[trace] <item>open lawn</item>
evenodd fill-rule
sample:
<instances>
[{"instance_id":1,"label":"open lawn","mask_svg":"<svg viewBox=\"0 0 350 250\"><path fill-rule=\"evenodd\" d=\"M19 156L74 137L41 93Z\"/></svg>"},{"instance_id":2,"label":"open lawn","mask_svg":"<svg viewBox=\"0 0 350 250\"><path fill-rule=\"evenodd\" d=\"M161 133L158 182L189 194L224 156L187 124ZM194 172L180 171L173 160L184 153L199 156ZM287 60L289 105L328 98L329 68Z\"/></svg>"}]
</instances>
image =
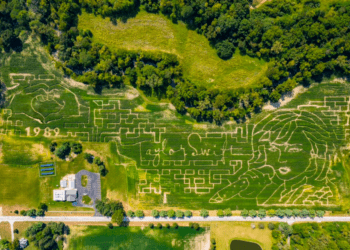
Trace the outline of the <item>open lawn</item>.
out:
<instances>
[{"instance_id":1,"label":"open lawn","mask_svg":"<svg viewBox=\"0 0 350 250\"><path fill-rule=\"evenodd\" d=\"M114 227L112 230L104 226L75 226L70 228L73 230L69 240L69 249L93 249L97 250L101 249L116 249L131 250L135 249L142 250L150 249L155 250L167 249L182 250L186 249L197 250L202 249L209 241L209 235L203 228L198 231L187 227L181 227L177 229L169 229L165 228L161 229L153 229L137 227Z\"/></svg>"},{"instance_id":2,"label":"open lawn","mask_svg":"<svg viewBox=\"0 0 350 250\"><path fill-rule=\"evenodd\" d=\"M216 242L217 249L224 250L230 250L230 245L231 241L235 239L240 240L244 240L253 242L257 243L261 246L263 250L270 250L272 246L273 242L271 231L267 227L267 223L262 223L265 225L265 229L258 229L258 223L253 223L257 227L254 229L250 228L252 223L248 222L220 222L218 223L210 223L211 238L215 238Z\"/></svg>"},{"instance_id":3,"label":"open lawn","mask_svg":"<svg viewBox=\"0 0 350 250\"><path fill-rule=\"evenodd\" d=\"M92 14L84 13L79 17L79 28L92 30L93 36L93 41L104 44L113 50L120 48L134 50L157 50L176 54L179 58L183 66L184 71L184 75L190 79L198 85L204 85L208 87L227 88L235 88L249 85L251 83L267 69L267 64L261 60L251 58L247 56L241 56L237 51L234 55L232 59L226 61L219 58L205 37L187 29L185 24L181 22L174 24L164 16L159 14L150 14L144 11L140 11L135 18L128 19L125 23L119 21L114 25L109 18L103 18Z\"/></svg>"},{"instance_id":4,"label":"open lawn","mask_svg":"<svg viewBox=\"0 0 350 250\"><path fill-rule=\"evenodd\" d=\"M7 222L0 222L0 239L5 239L11 241L11 231L10 224Z\"/></svg>"}]
</instances>

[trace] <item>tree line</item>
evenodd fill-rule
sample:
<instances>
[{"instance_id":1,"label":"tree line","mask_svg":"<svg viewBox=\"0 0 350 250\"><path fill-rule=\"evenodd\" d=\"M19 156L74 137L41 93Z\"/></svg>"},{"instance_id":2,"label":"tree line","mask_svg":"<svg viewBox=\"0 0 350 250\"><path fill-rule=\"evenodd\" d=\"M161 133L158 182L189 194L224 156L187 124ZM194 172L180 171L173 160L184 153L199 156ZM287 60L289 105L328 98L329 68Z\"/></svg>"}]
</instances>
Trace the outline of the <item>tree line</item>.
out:
<instances>
[{"instance_id":1,"label":"tree line","mask_svg":"<svg viewBox=\"0 0 350 250\"><path fill-rule=\"evenodd\" d=\"M146 94L169 98L180 113L188 113L197 120L213 121L219 123L231 117L238 121L242 121L253 112L259 112L263 104L268 101L277 102L283 93L290 91L299 84L309 84L331 74L345 75L350 73L350 35L348 23L350 22L350 1L332 2L322 7L320 0L273 0L254 10L249 10L250 0L198 0L194 1L146 0L105 1L97 0L40 1L36 0L25 1L13 0L2 3L0 11L1 24L0 47L5 51L20 49L25 32L33 31L41 40L56 59L56 66L75 79L90 85L97 91L107 88L120 88L129 83L144 90ZM141 8L153 13L162 13L167 16L174 22L181 20L190 28L205 36L216 50L219 56L225 60L230 58L237 48L242 54L265 59L269 65L266 73L251 86L232 90L219 90L214 87L198 87L182 75L182 69L176 56L167 53L118 50L114 53L104 45L92 42L92 33L88 30L77 30L78 16L82 9L105 17L118 18L127 18L133 15Z\"/></svg>"}]
</instances>

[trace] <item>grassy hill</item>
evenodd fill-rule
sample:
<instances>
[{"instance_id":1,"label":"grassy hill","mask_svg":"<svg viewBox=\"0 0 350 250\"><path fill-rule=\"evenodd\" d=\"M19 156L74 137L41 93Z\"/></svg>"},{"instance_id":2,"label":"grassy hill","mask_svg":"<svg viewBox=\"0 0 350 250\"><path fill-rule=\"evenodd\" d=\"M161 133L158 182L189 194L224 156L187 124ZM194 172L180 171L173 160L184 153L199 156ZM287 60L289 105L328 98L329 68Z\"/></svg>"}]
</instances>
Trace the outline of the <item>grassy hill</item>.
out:
<instances>
[{"instance_id":1,"label":"grassy hill","mask_svg":"<svg viewBox=\"0 0 350 250\"><path fill-rule=\"evenodd\" d=\"M162 15L156 14L150 14L141 10L136 17L128 20L124 23L120 21L116 24L112 23L108 17L104 19L100 16L96 16L93 14L83 13L79 18L79 29L90 29L94 35L93 40L106 45L113 50L120 48L135 50L157 50L176 54L181 60L184 70L184 74L190 79L198 85L213 86L220 88L235 88L249 85L260 75L266 70L267 64L262 60L254 59L248 56L242 56L237 51L231 59L226 61L221 59L217 56L216 51L209 44L208 40L194 31L187 29L185 24L181 23L175 24Z\"/></svg>"}]
</instances>

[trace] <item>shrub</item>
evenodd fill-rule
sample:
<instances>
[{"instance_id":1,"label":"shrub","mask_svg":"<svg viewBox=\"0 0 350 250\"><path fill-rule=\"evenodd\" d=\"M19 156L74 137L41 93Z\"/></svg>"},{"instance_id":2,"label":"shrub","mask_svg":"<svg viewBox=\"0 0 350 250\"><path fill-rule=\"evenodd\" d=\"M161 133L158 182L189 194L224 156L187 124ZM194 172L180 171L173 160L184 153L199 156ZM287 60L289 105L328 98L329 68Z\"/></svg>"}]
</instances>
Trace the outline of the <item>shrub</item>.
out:
<instances>
[{"instance_id":1,"label":"shrub","mask_svg":"<svg viewBox=\"0 0 350 250\"><path fill-rule=\"evenodd\" d=\"M303 218L307 218L305 217L309 216L309 211L307 209L303 209L300 213L300 216Z\"/></svg>"},{"instance_id":2,"label":"shrub","mask_svg":"<svg viewBox=\"0 0 350 250\"><path fill-rule=\"evenodd\" d=\"M142 210L137 210L135 213L135 215L139 218L145 217L144 216L144 214Z\"/></svg>"},{"instance_id":3,"label":"shrub","mask_svg":"<svg viewBox=\"0 0 350 250\"><path fill-rule=\"evenodd\" d=\"M175 211L173 210L169 210L167 214L169 218L171 218L175 217Z\"/></svg>"},{"instance_id":4,"label":"shrub","mask_svg":"<svg viewBox=\"0 0 350 250\"><path fill-rule=\"evenodd\" d=\"M19 214L19 211L17 210L14 211L15 214Z\"/></svg>"},{"instance_id":5,"label":"shrub","mask_svg":"<svg viewBox=\"0 0 350 250\"><path fill-rule=\"evenodd\" d=\"M57 145L57 143L56 142L52 142L49 147L49 148L52 153L55 152Z\"/></svg>"},{"instance_id":6,"label":"shrub","mask_svg":"<svg viewBox=\"0 0 350 250\"><path fill-rule=\"evenodd\" d=\"M109 229L113 229L113 224L112 223L108 223L107 226Z\"/></svg>"},{"instance_id":7,"label":"shrub","mask_svg":"<svg viewBox=\"0 0 350 250\"><path fill-rule=\"evenodd\" d=\"M285 212L285 216L289 218L293 216L293 211L289 209L287 209L283 212Z\"/></svg>"},{"instance_id":8,"label":"shrub","mask_svg":"<svg viewBox=\"0 0 350 250\"><path fill-rule=\"evenodd\" d=\"M21 210L20 213L22 216L26 216L26 211L25 210Z\"/></svg>"},{"instance_id":9,"label":"shrub","mask_svg":"<svg viewBox=\"0 0 350 250\"><path fill-rule=\"evenodd\" d=\"M200 213L200 217L201 215L204 219L205 218L209 216L209 214L208 210L204 209L202 209Z\"/></svg>"},{"instance_id":10,"label":"shrub","mask_svg":"<svg viewBox=\"0 0 350 250\"><path fill-rule=\"evenodd\" d=\"M32 210L28 210L26 214L26 215L30 217L34 217L38 214L37 213L36 209L30 209Z\"/></svg>"},{"instance_id":11,"label":"shrub","mask_svg":"<svg viewBox=\"0 0 350 250\"><path fill-rule=\"evenodd\" d=\"M168 223L167 222L165 226L168 230L170 228L170 224Z\"/></svg>"},{"instance_id":12,"label":"shrub","mask_svg":"<svg viewBox=\"0 0 350 250\"><path fill-rule=\"evenodd\" d=\"M177 223L173 223L173 226L171 226L175 229L177 229L179 227Z\"/></svg>"},{"instance_id":13,"label":"shrub","mask_svg":"<svg viewBox=\"0 0 350 250\"><path fill-rule=\"evenodd\" d=\"M324 216L325 212L326 211L318 210L316 212L316 216L321 218L322 217Z\"/></svg>"},{"instance_id":14,"label":"shrub","mask_svg":"<svg viewBox=\"0 0 350 250\"><path fill-rule=\"evenodd\" d=\"M163 218L167 217L168 214L167 211L163 211L165 210L161 211L160 212L160 217L165 217Z\"/></svg>"},{"instance_id":15,"label":"shrub","mask_svg":"<svg viewBox=\"0 0 350 250\"><path fill-rule=\"evenodd\" d=\"M232 216L232 213L230 208L228 208L224 210L225 216Z\"/></svg>"},{"instance_id":16,"label":"shrub","mask_svg":"<svg viewBox=\"0 0 350 250\"><path fill-rule=\"evenodd\" d=\"M262 223L259 223L258 225L259 229L264 229L265 227L266 226Z\"/></svg>"},{"instance_id":17,"label":"shrub","mask_svg":"<svg viewBox=\"0 0 350 250\"><path fill-rule=\"evenodd\" d=\"M270 230L274 230L275 228L275 224L274 224L270 222L268 225L268 227Z\"/></svg>"},{"instance_id":18,"label":"shrub","mask_svg":"<svg viewBox=\"0 0 350 250\"><path fill-rule=\"evenodd\" d=\"M277 216L281 218L283 218L285 214L285 212L281 209L277 209L276 213L276 217Z\"/></svg>"},{"instance_id":19,"label":"shrub","mask_svg":"<svg viewBox=\"0 0 350 250\"><path fill-rule=\"evenodd\" d=\"M311 218L315 218L316 214L316 211L312 209L310 210L309 211L309 217Z\"/></svg>"},{"instance_id":20,"label":"shrub","mask_svg":"<svg viewBox=\"0 0 350 250\"><path fill-rule=\"evenodd\" d=\"M14 232L16 234L20 233L19 232L19 230L18 229L14 229L13 233Z\"/></svg>"},{"instance_id":21,"label":"shrub","mask_svg":"<svg viewBox=\"0 0 350 250\"><path fill-rule=\"evenodd\" d=\"M186 211L185 212L185 216L187 217L191 217L192 216L192 212L188 210Z\"/></svg>"},{"instance_id":22,"label":"shrub","mask_svg":"<svg viewBox=\"0 0 350 250\"><path fill-rule=\"evenodd\" d=\"M157 223L157 228L162 229L162 224L161 223Z\"/></svg>"},{"instance_id":23,"label":"shrub","mask_svg":"<svg viewBox=\"0 0 350 250\"><path fill-rule=\"evenodd\" d=\"M281 232L275 229L275 230L272 231L272 236L275 240L276 239L280 238L281 234Z\"/></svg>"},{"instance_id":24,"label":"shrub","mask_svg":"<svg viewBox=\"0 0 350 250\"><path fill-rule=\"evenodd\" d=\"M40 206L39 204L38 209L41 209L45 211L46 213L48 210L48 206L44 203L40 203Z\"/></svg>"},{"instance_id":25,"label":"shrub","mask_svg":"<svg viewBox=\"0 0 350 250\"><path fill-rule=\"evenodd\" d=\"M194 223L193 226L194 231L195 230L199 230L200 228L200 227L198 223Z\"/></svg>"},{"instance_id":26,"label":"shrub","mask_svg":"<svg viewBox=\"0 0 350 250\"><path fill-rule=\"evenodd\" d=\"M216 241L213 237L211 240L211 244L214 245L216 245Z\"/></svg>"},{"instance_id":27,"label":"shrub","mask_svg":"<svg viewBox=\"0 0 350 250\"><path fill-rule=\"evenodd\" d=\"M37 211L37 216L41 216L41 217L45 215L45 211L41 209Z\"/></svg>"},{"instance_id":28,"label":"shrub","mask_svg":"<svg viewBox=\"0 0 350 250\"><path fill-rule=\"evenodd\" d=\"M224 211L222 209L218 209L220 210L217 210L217 216L220 217L224 217Z\"/></svg>"},{"instance_id":29,"label":"shrub","mask_svg":"<svg viewBox=\"0 0 350 250\"><path fill-rule=\"evenodd\" d=\"M132 218L135 217L135 213L133 211L129 210L127 213L127 216Z\"/></svg>"},{"instance_id":30,"label":"shrub","mask_svg":"<svg viewBox=\"0 0 350 250\"><path fill-rule=\"evenodd\" d=\"M152 210L152 216L156 218L159 217L159 211L155 210Z\"/></svg>"},{"instance_id":31,"label":"shrub","mask_svg":"<svg viewBox=\"0 0 350 250\"><path fill-rule=\"evenodd\" d=\"M298 209L293 209L293 216L295 217L300 216L300 210Z\"/></svg>"},{"instance_id":32,"label":"shrub","mask_svg":"<svg viewBox=\"0 0 350 250\"><path fill-rule=\"evenodd\" d=\"M178 210L176 212L176 217L179 218L183 218L184 217L184 213L182 211Z\"/></svg>"},{"instance_id":33,"label":"shrub","mask_svg":"<svg viewBox=\"0 0 350 250\"><path fill-rule=\"evenodd\" d=\"M191 221L189 224L190 229L191 228L193 228L193 223Z\"/></svg>"},{"instance_id":34,"label":"shrub","mask_svg":"<svg viewBox=\"0 0 350 250\"><path fill-rule=\"evenodd\" d=\"M152 223L151 223L147 226L152 229L154 228L154 224Z\"/></svg>"}]
</instances>

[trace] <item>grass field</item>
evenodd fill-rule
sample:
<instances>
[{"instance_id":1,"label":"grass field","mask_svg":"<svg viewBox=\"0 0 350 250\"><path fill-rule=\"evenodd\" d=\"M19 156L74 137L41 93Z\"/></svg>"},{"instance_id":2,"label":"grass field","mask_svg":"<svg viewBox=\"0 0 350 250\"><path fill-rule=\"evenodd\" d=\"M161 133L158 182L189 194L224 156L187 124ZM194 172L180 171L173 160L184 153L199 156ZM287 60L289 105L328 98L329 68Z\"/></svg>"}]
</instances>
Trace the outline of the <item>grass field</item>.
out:
<instances>
[{"instance_id":1,"label":"grass field","mask_svg":"<svg viewBox=\"0 0 350 250\"><path fill-rule=\"evenodd\" d=\"M144 250L149 249L155 250L166 249L182 250L187 249L195 250L203 249L202 246L210 240L206 235L205 229L200 229L199 231L186 227L181 227L177 229L154 229L135 227L117 227L110 229L106 227L96 226L77 226L72 228L73 233L70 237L68 249L96 249L94 250L103 249L121 249L125 250L132 249Z\"/></svg>"},{"instance_id":2,"label":"grass field","mask_svg":"<svg viewBox=\"0 0 350 250\"><path fill-rule=\"evenodd\" d=\"M1 239L5 239L10 241L11 239L11 231L10 224L7 222L0 222L0 235Z\"/></svg>"},{"instance_id":3,"label":"grass field","mask_svg":"<svg viewBox=\"0 0 350 250\"><path fill-rule=\"evenodd\" d=\"M198 34L194 31L188 30L182 22L174 24L163 15L155 14L150 14L141 10L136 17L128 20L124 23L120 21L115 25L107 18L103 19L102 17L91 14L83 13L79 18L79 28L92 30L93 36L93 40L106 45L113 50L120 48L134 50L157 50L176 54L181 61L184 71L184 75L199 85L204 85L208 87L227 88L235 88L249 85L267 69L267 64L261 60L251 58L247 56L241 56L237 51L234 55L232 59L226 61L220 59L205 37Z\"/></svg>"},{"instance_id":4,"label":"grass field","mask_svg":"<svg viewBox=\"0 0 350 250\"><path fill-rule=\"evenodd\" d=\"M124 89L110 91L97 95L84 85L72 84L66 81L50 65L43 63L45 54L28 46L21 54L24 59L20 62L17 54L12 55L0 68L3 80L7 87L8 106L2 110L0 129L1 138L0 171L4 181L0 183L0 200L6 205L25 204L36 207L39 202L47 202L51 209L69 210L73 209L70 203L57 203L52 201L52 192L63 176L75 173L83 169L98 172L97 164L90 164L80 155L70 162L56 159L56 177L39 177L38 163L52 161L48 148L51 141L83 141L83 151L101 157L109 173L101 179L102 196L123 201L131 209L145 209L173 207L191 209L216 209L229 207L234 210L262 207L314 207L334 210L347 209L350 205L349 176L346 147L349 135L350 87L347 83L324 83L316 85L277 111L267 111L255 116L244 125L230 121L221 126L208 123L199 124L190 117L177 114L167 103L150 103L129 86ZM43 106L53 110L59 105L56 113L45 113ZM18 183L20 190L10 183ZM32 74L32 64L37 66ZM46 101L38 105L37 100Z\"/></svg>"},{"instance_id":5,"label":"grass field","mask_svg":"<svg viewBox=\"0 0 350 250\"><path fill-rule=\"evenodd\" d=\"M272 246L273 242L271 231L267 227L268 223L264 223L266 229L258 229L258 223L253 223L257 227L253 230L251 226L252 223L248 222L221 222L219 223L210 223L211 237L215 239L216 243L217 249L226 250L230 250L230 245L232 240L236 239L249 241L257 243L261 246L263 250L270 250Z\"/></svg>"}]
</instances>

